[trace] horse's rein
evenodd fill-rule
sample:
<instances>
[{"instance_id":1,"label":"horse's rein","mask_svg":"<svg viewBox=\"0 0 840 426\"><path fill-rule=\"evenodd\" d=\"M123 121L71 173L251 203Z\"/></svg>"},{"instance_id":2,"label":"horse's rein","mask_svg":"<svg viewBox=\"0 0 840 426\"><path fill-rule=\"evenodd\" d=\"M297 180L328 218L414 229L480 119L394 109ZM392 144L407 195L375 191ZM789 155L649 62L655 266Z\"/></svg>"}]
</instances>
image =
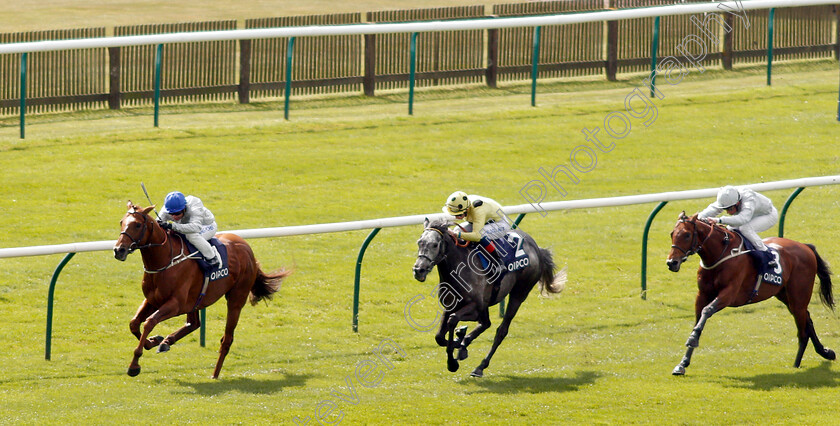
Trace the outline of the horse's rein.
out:
<instances>
[{"instance_id":1,"label":"horse's rein","mask_svg":"<svg viewBox=\"0 0 840 426\"><path fill-rule=\"evenodd\" d=\"M697 228L696 220L681 219L681 222L686 223L690 223L694 226L694 230L692 234L692 242L688 251L685 250L677 246L672 244L672 248L678 249L684 253L684 258L697 253L702 249L702 247L711 237L717 227L703 222L701 222L711 227L711 229L708 235L703 241L699 242L699 235ZM724 232L728 247L729 235L725 231L721 231Z\"/></svg>"},{"instance_id":2,"label":"horse's rein","mask_svg":"<svg viewBox=\"0 0 840 426\"><path fill-rule=\"evenodd\" d=\"M700 262L700 267L707 270L710 270L715 268L729 259L740 256L750 252L743 250L744 240L740 237L740 242L737 248L731 250L729 255L724 255L731 242L732 238L730 235L737 236L737 234L728 230L723 227L709 224L712 229L709 235L709 238L714 231L714 230L720 228L721 232L723 232L726 243L716 262L710 266L706 266L702 260Z\"/></svg>"},{"instance_id":3,"label":"horse's rein","mask_svg":"<svg viewBox=\"0 0 840 426\"><path fill-rule=\"evenodd\" d=\"M162 268L154 270L151 270L144 268L144 272L150 274L155 274L166 270L187 260L193 258L184 254L184 246L183 239L179 236L182 242L181 247L181 251L177 256L173 255L173 245L170 244L170 263ZM168 232L164 233L168 236ZM165 239L164 243L167 241Z\"/></svg>"},{"instance_id":4,"label":"horse's rein","mask_svg":"<svg viewBox=\"0 0 840 426\"><path fill-rule=\"evenodd\" d=\"M454 234L447 232L446 234L447 234L452 238L454 242L457 247L465 247L470 243L466 241L463 245L459 243L458 239ZM432 230L438 232L440 235L445 237L445 234L442 230L435 228L425 228L426 231ZM455 224L462 230L466 232L466 230L459 224Z\"/></svg>"}]
</instances>

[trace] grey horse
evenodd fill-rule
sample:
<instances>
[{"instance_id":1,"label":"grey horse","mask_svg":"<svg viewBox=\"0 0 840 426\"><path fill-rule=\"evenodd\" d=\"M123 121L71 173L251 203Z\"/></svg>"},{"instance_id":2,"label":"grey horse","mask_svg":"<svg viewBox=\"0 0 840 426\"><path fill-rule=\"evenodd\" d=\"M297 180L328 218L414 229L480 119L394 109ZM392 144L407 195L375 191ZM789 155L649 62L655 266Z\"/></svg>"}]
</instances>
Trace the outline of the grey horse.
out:
<instances>
[{"instance_id":1,"label":"grey horse","mask_svg":"<svg viewBox=\"0 0 840 426\"><path fill-rule=\"evenodd\" d=\"M515 244L513 249L524 250L528 257L528 264L522 269L504 274L499 281L498 269L483 265L478 258L481 249L479 245L462 245L448 229L455 224L451 221L438 219L432 222L426 219L424 230L418 242L418 256L413 268L415 279L423 283L433 267L437 266L440 279L438 298L445 311L435 340L439 345L447 348L447 364L449 371L454 372L459 369L459 361L467 358L469 344L491 325L489 308L497 304L509 295L509 302L501 324L497 329L492 348L477 368L470 375L474 377L482 377L494 353L507 334L511 321L535 284L539 281L542 294L559 293L565 288L566 269L555 273L555 265L550 251L539 247L529 235L517 228L507 239ZM459 321L477 321L478 325L466 336L466 325L455 331ZM457 359L454 355L455 347L459 348Z\"/></svg>"}]
</instances>

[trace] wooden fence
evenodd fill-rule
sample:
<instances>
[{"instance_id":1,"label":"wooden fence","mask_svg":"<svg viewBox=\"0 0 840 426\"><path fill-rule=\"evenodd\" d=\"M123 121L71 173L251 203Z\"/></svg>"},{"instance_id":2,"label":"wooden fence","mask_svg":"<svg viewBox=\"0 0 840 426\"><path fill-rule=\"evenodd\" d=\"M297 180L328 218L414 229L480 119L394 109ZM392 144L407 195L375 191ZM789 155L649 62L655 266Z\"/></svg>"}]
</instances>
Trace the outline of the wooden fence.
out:
<instances>
[{"instance_id":1,"label":"wooden fence","mask_svg":"<svg viewBox=\"0 0 840 426\"><path fill-rule=\"evenodd\" d=\"M27 113L32 113L151 105L153 101L155 46L137 46L35 53L29 56L27 74ZM163 47L161 98L166 103L269 100L283 95L288 39L271 39L167 44ZM374 97L376 90L401 89L408 86L410 34L385 34L312 37L297 38L293 53L292 94L360 93ZM417 85L421 87L477 83L495 87L498 82L530 79L535 28L501 29L420 33L417 45ZM649 71L655 18L587 23L541 28L538 78L561 78L602 75L614 81L617 74ZM768 10L748 11L749 28L731 14L711 14L704 16L669 16L660 18L658 57L683 57L686 37L702 33L701 24L718 38L707 37L707 50L699 66L729 69L734 65L766 62ZM604 0L558 0L495 5L488 12L483 6L368 12L363 23L361 13L252 19L245 21L245 28L348 24L520 16L603 10ZM805 60L838 57L838 7L815 6L776 9L775 19L774 59L779 60ZM0 115L20 114L20 55L0 55ZM115 27L115 36L162 33L237 29L236 21L205 22ZM60 39L105 37L104 27L27 33L0 34L0 43ZM672 0L609 0L609 9L670 4Z\"/></svg>"}]
</instances>

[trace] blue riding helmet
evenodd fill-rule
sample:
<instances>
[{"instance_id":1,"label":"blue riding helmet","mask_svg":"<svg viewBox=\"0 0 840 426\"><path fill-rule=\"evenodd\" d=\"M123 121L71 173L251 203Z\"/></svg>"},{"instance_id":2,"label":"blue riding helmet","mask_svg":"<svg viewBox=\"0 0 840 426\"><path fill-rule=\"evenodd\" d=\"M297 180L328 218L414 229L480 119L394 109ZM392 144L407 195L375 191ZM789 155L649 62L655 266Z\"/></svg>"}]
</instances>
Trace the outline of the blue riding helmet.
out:
<instances>
[{"instance_id":1,"label":"blue riding helmet","mask_svg":"<svg viewBox=\"0 0 840 426\"><path fill-rule=\"evenodd\" d=\"M187 204L185 197L181 192L175 191L170 193L165 197L164 207L163 211L170 214L179 212L185 209Z\"/></svg>"}]
</instances>

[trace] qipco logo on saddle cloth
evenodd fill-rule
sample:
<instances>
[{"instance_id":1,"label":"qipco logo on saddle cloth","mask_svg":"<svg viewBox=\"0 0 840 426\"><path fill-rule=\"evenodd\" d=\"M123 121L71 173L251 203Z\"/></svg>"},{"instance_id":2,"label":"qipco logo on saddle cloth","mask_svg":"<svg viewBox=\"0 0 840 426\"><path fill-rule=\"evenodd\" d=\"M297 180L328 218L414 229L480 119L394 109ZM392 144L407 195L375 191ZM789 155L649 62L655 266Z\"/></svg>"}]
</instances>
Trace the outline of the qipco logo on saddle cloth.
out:
<instances>
[{"instance_id":1,"label":"qipco logo on saddle cloth","mask_svg":"<svg viewBox=\"0 0 840 426\"><path fill-rule=\"evenodd\" d=\"M210 281L214 281L228 276L229 274L229 270L226 266L225 268L220 269L211 273L209 277Z\"/></svg>"}]
</instances>

